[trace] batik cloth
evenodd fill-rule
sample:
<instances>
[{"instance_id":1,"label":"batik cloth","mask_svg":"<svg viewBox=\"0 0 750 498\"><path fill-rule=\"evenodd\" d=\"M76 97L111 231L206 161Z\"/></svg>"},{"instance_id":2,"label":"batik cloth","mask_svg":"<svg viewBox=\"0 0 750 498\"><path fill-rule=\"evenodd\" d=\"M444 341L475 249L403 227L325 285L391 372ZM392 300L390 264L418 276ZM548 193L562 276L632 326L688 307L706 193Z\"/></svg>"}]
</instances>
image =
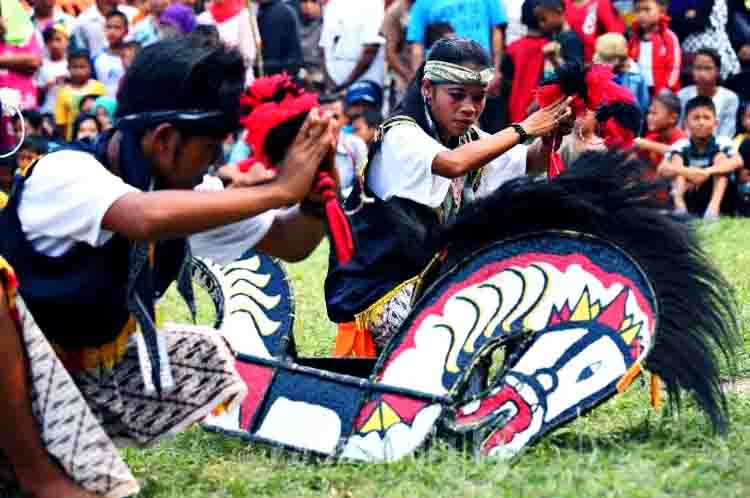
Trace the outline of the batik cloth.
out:
<instances>
[{"instance_id":1,"label":"batik cloth","mask_svg":"<svg viewBox=\"0 0 750 498\"><path fill-rule=\"evenodd\" d=\"M159 331L171 363L175 386L170 392L148 394L144 384L138 352L137 333L118 337L112 344L79 352L61 351L60 357L39 328L20 297L11 302L11 312L18 325L28 358L32 411L39 428L42 441L49 453L72 479L86 489L107 498L122 498L139 492L138 483L114 446L146 447L189 428L217 408L231 409L245 397L246 387L235 371L233 355L218 332L210 328L169 326ZM81 366L94 367L78 370L62 363L61 356ZM0 467L7 467L7 460L0 453ZM0 482L0 490L13 484ZM13 300L14 290L9 289L9 296Z\"/></svg>"}]
</instances>

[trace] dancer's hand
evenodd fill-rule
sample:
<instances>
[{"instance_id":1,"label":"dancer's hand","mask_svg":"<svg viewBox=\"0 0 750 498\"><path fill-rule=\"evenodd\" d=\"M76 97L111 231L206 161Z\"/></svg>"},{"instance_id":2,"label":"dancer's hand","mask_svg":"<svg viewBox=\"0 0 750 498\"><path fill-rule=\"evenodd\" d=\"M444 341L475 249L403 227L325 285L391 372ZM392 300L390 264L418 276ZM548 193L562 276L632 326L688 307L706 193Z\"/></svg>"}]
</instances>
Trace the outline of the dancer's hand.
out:
<instances>
[{"instance_id":1,"label":"dancer's hand","mask_svg":"<svg viewBox=\"0 0 750 498\"><path fill-rule=\"evenodd\" d=\"M300 201L310 192L313 181L323 159L335 144L335 137L336 123L328 114L321 115L318 109L312 109L290 147L284 159L280 164L275 184L282 189L282 194L287 200L287 204L293 204Z\"/></svg>"},{"instance_id":2,"label":"dancer's hand","mask_svg":"<svg viewBox=\"0 0 750 498\"><path fill-rule=\"evenodd\" d=\"M572 113L570 106L573 97L566 97L544 108L538 110L532 114L520 123L528 135L532 137L544 136L557 128L560 122L567 119Z\"/></svg>"}]
</instances>

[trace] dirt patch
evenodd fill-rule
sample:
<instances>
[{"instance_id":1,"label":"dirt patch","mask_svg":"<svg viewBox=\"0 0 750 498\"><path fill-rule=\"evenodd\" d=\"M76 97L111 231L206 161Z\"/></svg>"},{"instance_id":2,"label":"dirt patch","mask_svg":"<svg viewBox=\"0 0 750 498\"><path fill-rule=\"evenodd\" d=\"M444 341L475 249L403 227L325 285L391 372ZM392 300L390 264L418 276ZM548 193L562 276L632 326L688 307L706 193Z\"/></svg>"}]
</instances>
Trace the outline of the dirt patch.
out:
<instances>
[{"instance_id":1,"label":"dirt patch","mask_svg":"<svg viewBox=\"0 0 750 498\"><path fill-rule=\"evenodd\" d=\"M734 381L725 383L724 386L728 392L738 393L745 394L750 394L750 378L745 378L741 379L737 379Z\"/></svg>"}]
</instances>

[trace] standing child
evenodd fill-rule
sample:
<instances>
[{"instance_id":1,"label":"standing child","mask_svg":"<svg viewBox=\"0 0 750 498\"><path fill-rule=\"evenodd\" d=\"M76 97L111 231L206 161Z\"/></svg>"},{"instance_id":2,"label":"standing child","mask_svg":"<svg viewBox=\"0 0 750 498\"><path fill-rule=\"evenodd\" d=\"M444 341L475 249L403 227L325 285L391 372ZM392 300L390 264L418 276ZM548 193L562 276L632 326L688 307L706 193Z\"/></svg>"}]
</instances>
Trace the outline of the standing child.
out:
<instances>
[{"instance_id":1,"label":"standing child","mask_svg":"<svg viewBox=\"0 0 750 498\"><path fill-rule=\"evenodd\" d=\"M669 18L666 14L669 0L637 0L635 4L637 18L633 25L632 33L629 40L629 54L632 59L637 61L647 84L650 88L653 95L658 94L665 88L675 93L680 90L681 52L680 44L676 34L669 29Z\"/></svg>"},{"instance_id":2,"label":"standing child","mask_svg":"<svg viewBox=\"0 0 750 498\"><path fill-rule=\"evenodd\" d=\"M43 37L47 52L43 59L42 65L37 75L37 82L41 104L40 113L53 113L58 90L65 82L69 75L66 55L69 39L69 34L66 28L61 24L53 24L44 30Z\"/></svg>"},{"instance_id":3,"label":"standing child","mask_svg":"<svg viewBox=\"0 0 750 498\"><path fill-rule=\"evenodd\" d=\"M70 82L62 87L58 93L55 108L55 121L60 130L60 134L69 142L72 138L72 126L79 111L80 100L87 95L96 95L101 96L106 94L106 87L100 82L92 78L92 67L87 49L70 52L68 59L70 75Z\"/></svg>"},{"instance_id":4,"label":"standing child","mask_svg":"<svg viewBox=\"0 0 750 498\"><path fill-rule=\"evenodd\" d=\"M103 52L95 58L94 63L95 74L98 80L103 83L107 90L107 95L114 97L119 87L120 81L125 72L125 68L123 62L121 53L123 49L124 40L128 33L128 21L126 15L119 10L115 10L106 15L105 33L108 43L108 49Z\"/></svg>"},{"instance_id":5,"label":"standing child","mask_svg":"<svg viewBox=\"0 0 750 498\"><path fill-rule=\"evenodd\" d=\"M584 56L587 63L592 60L595 50L596 39L603 34L613 32L624 34L625 30L625 25L614 9L611 0L564 0L565 16L572 30L576 32L583 42L584 48Z\"/></svg>"},{"instance_id":6,"label":"standing child","mask_svg":"<svg viewBox=\"0 0 750 498\"><path fill-rule=\"evenodd\" d=\"M731 139L716 135L717 118L716 107L712 99L706 96L699 96L690 100L686 106L686 125L690 138L679 141L674 145L668 159L659 168L659 172L662 176L673 178L672 193L675 215L702 214L705 220L717 220L721 211L729 211L732 195L727 195L729 184L729 175L743 165L742 160L734 148Z\"/></svg>"},{"instance_id":7,"label":"standing child","mask_svg":"<svg viewBox=\"0 0 750 498\"><path fill-rule=\"evenodd\" d=\"M596 50L593 60L595 64L611 66L615 82L628 90L635 98L637 105L643 114L647 111L650 101L649 89L641 69L637 63L628 57L627 41L624 36L618 33L608 33L599 37L596 42Z\"/></svg>"},{"instance_id":8,"label":"standing child","mask_svg":"<svg viewBox=\"0 0 750 498\"><path fill-rule=\"evenodd\" d=\"M534 0L534 8L533 12L538 24L540 32L550 40L542 49L545 59L544 74L545 78L554 76L554 71L564 63L583 62L585 48L579 35L574 32L566 19L565 8L562 0Z\"/></svg>"}]
</instances>

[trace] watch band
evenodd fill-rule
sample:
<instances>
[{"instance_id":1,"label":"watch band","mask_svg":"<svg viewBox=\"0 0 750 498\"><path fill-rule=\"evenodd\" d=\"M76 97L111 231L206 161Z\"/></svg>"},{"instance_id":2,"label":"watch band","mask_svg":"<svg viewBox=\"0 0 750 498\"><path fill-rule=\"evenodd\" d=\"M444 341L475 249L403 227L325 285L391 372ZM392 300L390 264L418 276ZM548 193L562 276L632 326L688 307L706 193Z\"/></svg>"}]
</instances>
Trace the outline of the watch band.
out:
<instances>
[{"instance_id":1,"label":"watch band","mask_svg":"<svg viewBox=\"0 0 750 498\"><path fill-rule=\"evenodd\" d=\"M523 144L524 143L530 138L528 134L524 128L519 124L515 123L510 126L518 133L519 137L519 144Z\"/></svg>"}]
</instances>

